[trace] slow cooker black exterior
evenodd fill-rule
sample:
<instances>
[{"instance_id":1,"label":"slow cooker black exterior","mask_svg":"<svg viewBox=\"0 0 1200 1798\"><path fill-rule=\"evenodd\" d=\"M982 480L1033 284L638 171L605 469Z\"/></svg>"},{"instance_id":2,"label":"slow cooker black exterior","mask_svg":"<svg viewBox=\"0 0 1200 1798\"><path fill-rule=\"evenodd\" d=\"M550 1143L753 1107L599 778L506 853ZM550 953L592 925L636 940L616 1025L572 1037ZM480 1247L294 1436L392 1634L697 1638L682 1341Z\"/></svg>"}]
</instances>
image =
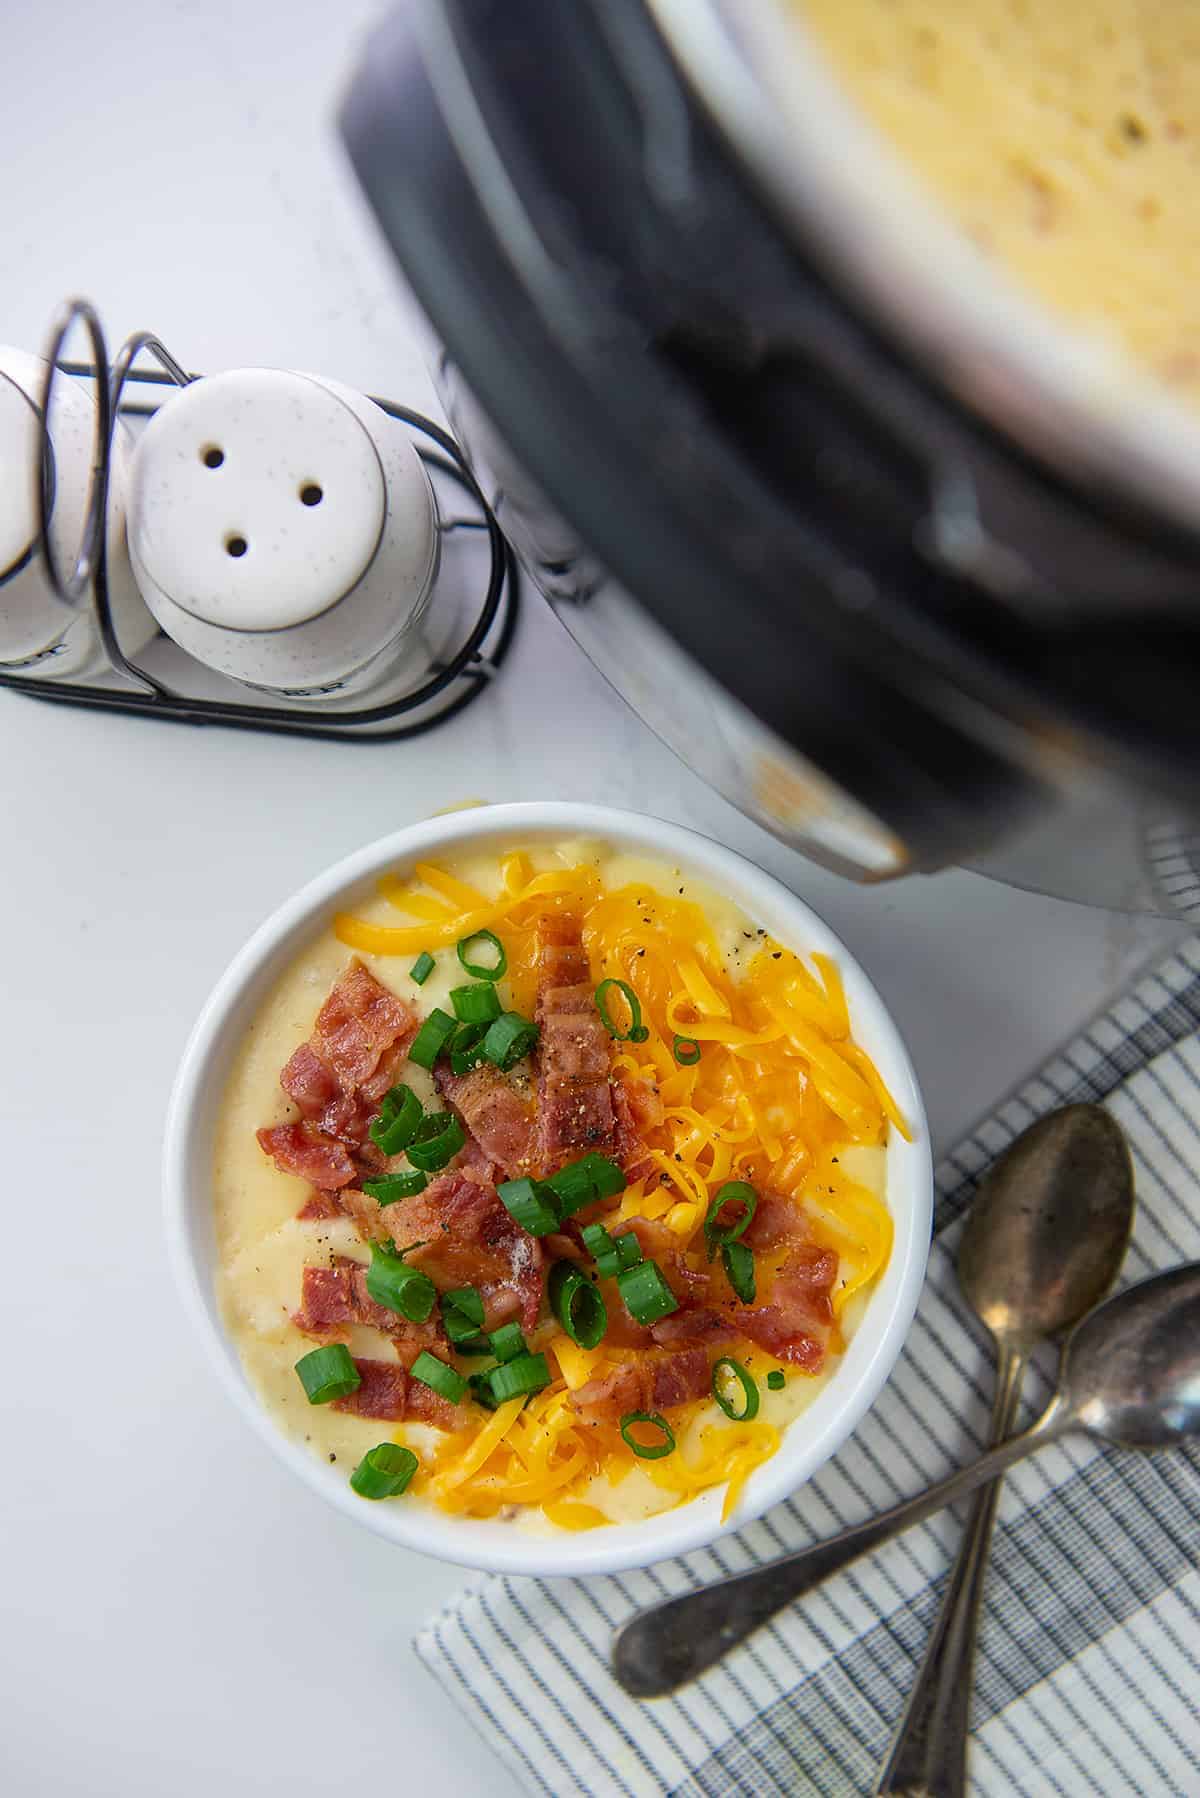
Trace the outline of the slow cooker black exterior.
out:
<instances>
[{"instance_id":1,"label":"slow cooker black exterior","mask_svg":"<svg viewBox=\"0 0 1200 1798\"><path fill-rule=\"evenodd\" d=\"M434 10L448 36L434 55L398 16L375 36L341 120L354 165L410 282L485 411L581 537L682 646L758 717L888 823L920 866L962 859L1001 838L1046 799L1045 751L1105 759L1137 783L1190 805L1200 782L1200 725L1188 700L1199 656L1194 548L1106 496L1077 493L955 406L865 323L770 213L681 79L639 0L443 0ZM1003 581L952 564L939 541L938 506L963 479L1003 530Z\"/></svg>"}]
</instances>

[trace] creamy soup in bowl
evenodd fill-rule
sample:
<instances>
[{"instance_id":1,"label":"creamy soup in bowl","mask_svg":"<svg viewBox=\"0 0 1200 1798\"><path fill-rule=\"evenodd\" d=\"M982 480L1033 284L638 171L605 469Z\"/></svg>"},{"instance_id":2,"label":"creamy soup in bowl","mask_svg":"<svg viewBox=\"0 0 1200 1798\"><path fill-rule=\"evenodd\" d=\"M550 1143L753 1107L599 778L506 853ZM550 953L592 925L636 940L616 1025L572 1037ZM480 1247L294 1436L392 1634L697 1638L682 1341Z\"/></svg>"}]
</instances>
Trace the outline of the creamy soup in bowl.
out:
<instances>
[{"instance_id":1,"label":"creamy soup in bowl","mask_svg":"<svg viewBox=\"0 0 1200 1798\"><path fill-rule=\"evenodd\" d=\"M872 989L835 940L792 895L730 853L674 827L594 807L494 807L416 826L326 875L260 932L213 997L184 1060L168 1127L167 1178L172 1232L187 1290L237 1398L294 1468L342 1507L393 1539L474 1564L563 1573L634 1565L710 1540L792 1489L854 1426L897 1353L918 1292L930 1222L929 1162L921 1104L903 1048Z\"/></svg>"}]
</instances>

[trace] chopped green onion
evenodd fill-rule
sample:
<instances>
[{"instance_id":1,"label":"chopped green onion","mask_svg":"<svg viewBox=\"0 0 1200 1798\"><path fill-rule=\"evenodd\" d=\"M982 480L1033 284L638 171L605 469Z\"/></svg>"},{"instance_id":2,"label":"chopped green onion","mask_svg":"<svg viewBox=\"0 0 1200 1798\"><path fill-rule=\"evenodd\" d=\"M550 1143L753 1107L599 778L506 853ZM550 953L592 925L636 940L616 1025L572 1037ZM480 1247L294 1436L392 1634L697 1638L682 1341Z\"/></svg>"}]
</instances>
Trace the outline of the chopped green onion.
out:
<instances>
[{"instance_id":1,"label":"chopped green onion","mask_svg":"<svg viewBox=\"0 0 1200 1798\"><path fill-rule=\"evenodd\" d=\"M514 1321L510 1321L491 1333L489 1337L490 1347L497 1360L502 1363L510 1361L521 1355L529 1353L521 1327Z\"/></svg>"},{"instance_id":2,"label":"chopped green onion","mask_svg":"<svg viewBox=\"0 0 1200 1798\"><path fill-rule=\"evenodd\" d=\"M423 1323L430 1316L437 1298L436 1289L428 1275L406 1264L401 1255L373 1242L371 1246L371 1262L366 1274L366 1286L369 1297L381 1306L416 1323Z\"/></svg>"},{"instance_id":3,"label":"chopped green onion","mask_svg":"<svg viewBox=\"0 0 1200 1798\"><path fill-rule=\"evenodd\" d=\"M775 1391L782 1390L786 1384L784 1372L779 1369L774 1369L768 1372L766 1383L769 1389Z\"/></svg>"},{"instance_id":4,"label":"chopped green onion","mask_svg":"<svg viewBox=\"0 0 1200 1798\"><path fill-rule=\"evenodd\" d=\"M703 1229L708 1248L708 1259L712 1259L717 1249L736 1240L745 1232L756 1212L758 1200L754 1189L747 1182L732 1181L724 1184L711 1201L703 1225ZM721 1226L716 1220L726 1204L740 1204L744 1213L731 1225Z\"/></svg>"},{"instance_id":5,"label":"chopped green onion","mask_svg":"<svg viewBox=\"0 0 1200 1798\"><path fill-rule=\"evenodd\" d=\"M649 1325L677 1310L678 1304L658 1264L652 1260L643 1260L617 1274L617 1284L619 1293L628 1311L639 1324Z\"/></svg>"},{"instance_id":6,"label":"chopped green onion","mask_svg":"<svg viewBox=\"0 0 1200 1798\"><path fill-rule=\"evenodd\" d=\"M421 1171L400 1173L362 1181L362 1191L377 1200L382 1207L407 1197L414 1196L424 1190L428 1183L426 1175Z\"/></svg>"},{"instance_id":7,"label":"chopped green onion","mask_svg":"<svg viewBox=\"0 0 1200 1798\"><path fill-rule=\"evenodd\" d=\"M418 1128L416 1134L407 1151L408 1157L413 1166L427 1173L439 1171L464 1147L466 1138L461 1124L454 1114L446 1112L427 1115Z\"/></svg>"},{"instance_id":8,"label":"chopped green onion","mask_svg":"<svg viewBox=\"0 0 1200 1798\"><path fill-rule=\"evenodd\" d=\"M407 1085L391 1087L382 1100L379 1115L369 1125L369 1138L387 1155L396 1155L406 1149L420 1123L423 1113L421 1102Z\"/></svg>"},{"instance_id":9,"label":"chopped green onion","mask_svg":"<svg viewBox=\"0 0 1200 1798\"><path fill-rule=\"evenodd\" d=\"M467 1357L473 1357L490 1354L490 1348L484 1335L472 1326L461 1312L449 1310L443 1313L443 1321L450 1344L455 1354Z\"/></svg>"},{"instance_id":10,"label":"chopped green onion","mask_svg":"<svg viewBox=\"0 0 1200 1798\"><path fill-rule=\"evenodd\" d=\"M712 1389L713 1395L724 1414L734 1422L750 1421L758 1414L760 1400L757 1384L744 1365L731 1357L725 1356L717 1360L712 1369ZM742 1402L737 1403L736 1390L740 1385Z\"/></svg>"},{"instance_id":11,"label":"chopped green onion","mask_svg":"<svg viewBox=\"0 0 1200 1798\"><path fill-rule=\"evenodd\" d=\"M726 1276L737 1297L745 1304L753 1304L756 1296L756 1279L753 1253L744 1243L733 1241L725 1244L722 1249L722 1261Z\"/></svg>"},{"instance_id":12,"label":"chopped green onion","mask_svg":"<svg viewBox=\"0 0 1200 1798\"><path fill-rule=\"evenodd\" d=\"M481 1045L483 1056L503 1071L508 1070L533 1049L538 1041L538 1027L517 1013L509 1011L501 1014L489 1027Z\"/></svg>"},{"instance_id":13,"label":"chopped green onion","mask_svg":"<svg viewBox=\"0 0 1200 1798\"><path fill-rule=\"evenodd\" d=\"M410 1086L390 1086L380 1101L380 1116L388 1124L403 1111L412 1111L412 1100L417 1099L417 1104L422 1104Z\"/></svg>"},{"instance_id":14,"label":"chopped green onion","mask_svg":"<svg viewBox=\"0 0 1200 1798\"><path fill-rule=\"evenodd\" d=\"M430 1072L457 1027L457 1020L439 1008L434 1008L424 1020L409 1050L409 1059Z\"/></svg>"},{"instance_id":15,"label":"chopped green onion","mask_svg":"<svg viewBox=\"0 0 1200 1798\"><path fill-rule=\"evenodd\" d=\"M422 952L409 971L410 978L419 985L423 985L436 966L434 958L429 952Z\"/></svg>"},{"instance_id":16,"label":"chopped green onion","mask_svg":"<svg viewBox=\"0 0 1200 1798\"><path fill-rule=\"evenodd\" d=\"M555 1262L550 1271L548 1292L551 1309L566 1333L576 1344L586 1349L594 1349L603 1338L607 1327L607 1312L603 1298L589 1280L570 1261Z\"/></svg>"},{"instance_id":17,"label":"chopped green onion","mask_svg":"<svg viewBox=\"0 0 1200 1798\"><path fill-rule=\"evenodd\" d=\"M468 1286L443 1293L441 1303L444 1315L454 1312L460 1313L472 1326L476 1332L482 1329L484 1321L484 1308L481 1293L473 1286Z\"/></svg>"},{"instance_id":18,"label":"chopped green onion","mask_svg":"<svg viewBox=\"0 0 1200 1798\"><path fill-rule=\"evenodd\" d=\"M551 1376L545 1354L524 1353L492 1369L488 1377L491 1394L498 1405L518 1395L535 1393L550 1384Z\"/></svg>"},{"instance_id":19,"label":"chopped green onion","mask_svg":"<svg viewBox=\"0 0 1200 1798\"><path fill-rule=\"evenodd\" d=\"M630 1230L614 1239L617 1252L619 1270L623 1271L632 1268L643 1260L641 1244L635 1232Z\"/></svg>"},{"instance_id":20,"label":"chopped green onion","mask_svg":"<svg viewBox=\"0 0 1200 1798\"><path fill-rule=\"evenodd\" d=\"M487 1029L487 1024L461 1023L450 1040L448 1050L452 1073L461 1076L468 1074L483 1063L482 1041Z\"/></svg>"},{"instance_id":21,"label":"chopped green onion","mask_svg":"<svg viewBox=\"0 0 1200 1798\"><path fill-rule=\"evenodd\" d=\"M466 972L476 979L495 982L507 972L507 957L500 939L492 931L484 929L459 941L457 948L458 957ZM496 959L491 965L482 965L469 959L473 945L486 943L494 947Z\"/></svg>"},{"instance_id":22,"label":"chopped green onion","mask_svg":"<svg viewBox=\"0 0 1200 1798\"><path fill-rule=\"evenodd\" d=\"M493 1396L490 1381L491 1374L496 1369L490 1369L483 1372L478 1372L470 1375L467 1382L472 1397L485 1408L492 1411L496 1410L498 1402Z\"/></svg>"},{"instance_id":23,"label":"chopped green onion","mask_svg":"<svg viewBox=\"0 0 1200 1798\"><path fill-rule=\"evenodd\" d=\"M596 1152L591 1152L582 1159L596 1190L596 1196L600 1198L617 1196L625 1191L627 1182L624 1172L615 1161Z\"/></svg>"},{"instance_id":24,"label":"chopped green onion","mask_svg":"<svg viewBox=\"0 0 1200 1798\"><path fill-rule=\"evenodd\" d=\"M640 1002L632 987L624 980L609 978L600 982L595 992L595 1002L605 1028L615 1040L638 1043L647 1040L650 1031L643 1025ZM619 1029L612 1019L607 1008L607 993L613 987L619 989L626 1001L630 1014L630 1024L627 1030Z\"/></svg>"},{"instance_id":25,"label":"chopped green onion","mask_svg":"<svg viewBox=\"0 0 1200 1798\"><path fill-rule=\"evenodd\" d=\"M697 1040L676 1034L673 1043L673 1053L675 1061L679 1064L685 1066L693 1066L701 1060L701 1048Z\"/></svg>"},{"instance_id":26,"label":"chopped green onion","mask_svg":"<svg viewBox=\"0 0 1200 1798\"><path fill-rule=\"evenodd\" d=\"M545 1184L556 1196L560 1216L564 1218L591 1203L598 1195L593 1181L582 1160L562 1168L547 1178Z\"/></svg>"},{"instance_id":27,"label":"chopped green onion","mask_svg":"<svg viewBox=\"0 0 1200 1798\"><path fill-rule=\"evenodd\" d=\"M503 1204L518 1224L533 1236L541 1236L558 1229L562 1221L559 1215L556 1194L544 1183L525 1177L498 1184L496 1191Z\"/></svg>"},{"instance_id":28,"label":"chopped green onion","mask_svg":"<svg viewBox=\"0 0 1200 1798\"><path fill-rule=\"evenodd\" d=\"M501 1014L501 1005L494 985L482 983L454 988L449 994L455 1015L461 1022L469 1024L489 1024Z\"/></svg>"},{"instance_id":29,"label":"chopped green onion","mask_svg":"<svg viewBox=\"0 0 1200 1798\"><path fill-rule=\"evenodd\" d=\"M590 1152L579 1160L563 1167L545 1182L557 1196L560 1217L565 1218L599 1198L615 1196L624 1191L627 1183L624 1173L614 1161L596 1152Z\"/></svg>"},{"instance_id":30,"label":"chopped green onion","mask_svg":"<svg viewBox=\"0 0 1200 1798\"><path fill-rule=\"evenodd\" d=\"M458 1354L472 1355L490 1352L487 1342L481 1335L484 1319L483 1299L475 1287L469 1286L444 1293L441 1299L442 1316L448 1339Z\"/></svg>"},{"instance_id":31,"label":"chopped green onion","mask_svg":"<svg viewBox=\"0 0 1200 1798\"><path fill-rule=\"evenodd\" d=\"M361 1377L347 1348L341 1343L318 1348L302 1356L295 1366L295 1370L304 1388L310 1404L323 1404L348 1395L357 1389L361 1383Z\"/></svg>"},{"instance_id":32,"label":"chopped green onion","mask_svg":"<svg viewBox=\"0 0 1200 1798\"><path fill-rule=\"evenodd\" d=\"M642 1258L641 1246L635 1232L630 1229L614 1239L603 1224L593 1223L583 1227L582 1234L584 1245L596 1261L597 1270L602 1278L616 1278L621 1271L637 1264Z\"/></svg>"},{"instance_id":33,"label":"chopped green onion","mask_svg":"<svg viewBox=\"0 0 1200 1798\"><path fill-rule=\"evenodd\" d=\"M452 1367L427 1351L423 1349L413 1363L410 1372L411 1377L427 1385L451 1404L458 1404L467 1392L467 1380Z\"/></svg>"},{"instance_id":34,"label":"chopped green onion","mask_svg":"<svg viewBox=\"0 0 1200 1798\"><path fill-rule=\"evenodd\" d=\"M661 1414L634 1411L624 1415L620 1421L620 1433L627 1446L640 1458L655 1460L664 1457L675 1450L675 1439L670 1426ZM634 1425L648 1425L660 1433L660 1441L648 1443L638 1440L629 1433Z\"/></svg>"},{"instance_id":35,"label":"chopped green onion","mask_svg":"<svg viewBox=\"0 0 1200 1798\"><path fill-rule=\"evenodd\" d=\"M351 1488L359 1495L368 1499L377 1500L400 1495L406 1490L419 1464L416 1455L407 1447L385 1442L368 1451L350 1477Z\"/></svg>"},{"instance_id":36,"label":"chopped green onion","mask_svg":"<svg viewBox=\"0 0 1200 1798\"><path fill-rule=\"evenodd\" d=\"M583 1227L581 1234L584 1245L595 1261L597 1269L602 1278L615 1278L620 1269L616 1246L606 1227L598 1222Z\"/></svg>"}]
</instances>

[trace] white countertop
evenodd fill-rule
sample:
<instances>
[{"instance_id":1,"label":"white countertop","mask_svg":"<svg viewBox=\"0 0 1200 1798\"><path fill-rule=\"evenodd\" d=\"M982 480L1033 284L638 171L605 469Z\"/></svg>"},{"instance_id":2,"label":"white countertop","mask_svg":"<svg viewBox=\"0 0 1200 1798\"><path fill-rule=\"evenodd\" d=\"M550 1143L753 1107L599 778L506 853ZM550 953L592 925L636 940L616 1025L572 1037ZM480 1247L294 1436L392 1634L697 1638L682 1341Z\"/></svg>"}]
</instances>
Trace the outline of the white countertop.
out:
<instances>
[{"instance_id":1,"label":"white countertop","mask_svg":"<svg viewBox=\"0 0 1200 1798\"><path fill-rule=\"evenodd\" d=\"M0 693L6 824L0 920L10 951L0 1052L7 1249L3 1481L0 1500L0 1783L11 1793L240 1798L272 1787L295 1798L384 1781L456 1798L516 1789L414 1659L413 1631L466 1577L352 1528L294 1485L222 1398L175 1300L160 1233L159 1127L175 1061L202 998L230 956L267 911L319 868L387 829L463 798L575 797L630 805L698 826L771 867L823 912L873 974L911 1041L938 1143L944 1146L1177 931L1010 891L959 872L871 892L808 868L707 791L629 714L532 594L515 652L495 690L447 729L410 745L361 751L72 713ZM0 340L37 350L58 300L79 291L98 302L114 339L148 325L188 367L209 371L254 362L313 369L422 408L434 405L416 324L343 166L330 126L340 76L370 9L315 0L187 0L159 8L67 1L9 22L0 138Z\"/></svg>"}]
</instances>

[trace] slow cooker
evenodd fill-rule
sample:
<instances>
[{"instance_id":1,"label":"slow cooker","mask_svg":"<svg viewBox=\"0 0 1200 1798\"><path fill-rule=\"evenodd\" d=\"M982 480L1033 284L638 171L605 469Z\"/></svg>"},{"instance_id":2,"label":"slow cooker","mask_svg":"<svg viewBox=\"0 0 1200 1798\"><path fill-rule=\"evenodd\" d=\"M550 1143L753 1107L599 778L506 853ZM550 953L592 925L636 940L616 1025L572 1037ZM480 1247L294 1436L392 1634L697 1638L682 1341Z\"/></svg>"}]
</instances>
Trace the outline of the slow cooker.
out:
<instances>
[{"instance_id":1,"label":"slow cooker","mask_svg":"<svg viewBox=\"0 0 1200 1798\"><path fill-rule=\"evenodd\" d=\"M1200 653L1200 424L1165 390L1054 319L986 263L849 105L793 8L764 0L417 0L376 31L346 98L340 122L353 165L389 243L442 344L445 404L525 568L582 647L648 724L712 785L789 844L861 881L964 863L1043 890L1114 906L1200 916L1200 724L1194 698Z\"/></svg>"}]
</instances>

